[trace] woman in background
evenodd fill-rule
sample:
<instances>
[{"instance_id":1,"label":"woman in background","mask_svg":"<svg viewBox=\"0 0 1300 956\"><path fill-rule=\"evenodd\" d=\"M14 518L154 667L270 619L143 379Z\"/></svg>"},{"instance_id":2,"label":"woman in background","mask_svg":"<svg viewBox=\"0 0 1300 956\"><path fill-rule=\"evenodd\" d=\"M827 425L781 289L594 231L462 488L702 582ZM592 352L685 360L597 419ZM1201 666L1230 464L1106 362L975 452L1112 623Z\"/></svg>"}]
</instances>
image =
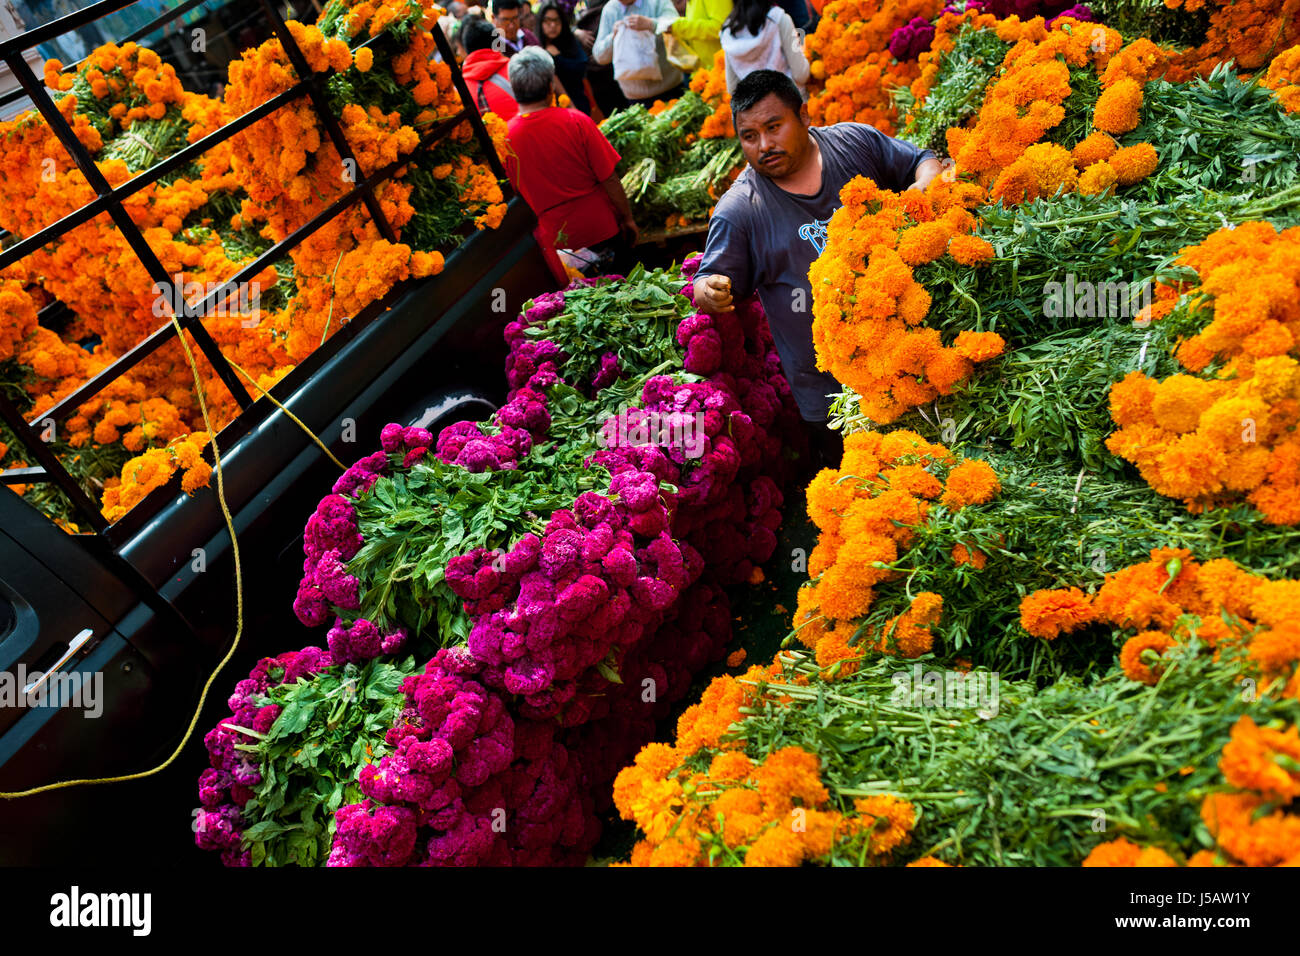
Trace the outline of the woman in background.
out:
<instances>
[{"instance_id":1,"label":"woman in background","mask_svg":"<svg viewBox=\"0 0 1300 956\"><path fill-rule=\"evenodd\" d=\"M546 0L538 9L539 38L541 45L553 58L556 75L575 109L590 115L591 107L584 88L584 80L588 64L588 54L575 36L566 11L553 0Z\"/></svg>"},{"instance_id":2,"label":"woman in background","mask_svg":"<svg viewBox=\"0 0 1300 956\"><path fill-rule=\"evenodd\" d=\"M755 70L765 69L775 70L789 75L806 99L805 85L810 75L810 66L790 15L770 0L735 0L732 11L723 26L720 38L725 57L727 89L732 93L740 80Z\"/></svg>"}]
</instances>

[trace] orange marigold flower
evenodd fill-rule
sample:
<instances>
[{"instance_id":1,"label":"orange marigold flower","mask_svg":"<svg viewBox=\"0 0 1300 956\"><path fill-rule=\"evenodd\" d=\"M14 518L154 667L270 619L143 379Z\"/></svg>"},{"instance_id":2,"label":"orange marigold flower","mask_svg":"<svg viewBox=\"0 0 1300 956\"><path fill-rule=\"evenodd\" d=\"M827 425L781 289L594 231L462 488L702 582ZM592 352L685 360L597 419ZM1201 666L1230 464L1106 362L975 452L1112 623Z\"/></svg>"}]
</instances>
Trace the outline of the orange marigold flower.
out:
<instances>
[{"instance_id":1,"label":"orange marigold flower","mask_svg":"<svg viewBox=\"0 0 1300 956\"><path fill-rule=\"evenodd\" d=\"M1139 122L1139 110L1143 101L1142 85L1130 77L1124 77L1102 92L1097 101L1094 109L1093 124L1097 130L1113 134L1128 132L1136 128Z\"/></svg>"},{"instance_id":2,"label":"orange marigold flower","mask_svg":"<svg viewBox=\"0 0 1300 956\"><path fill-rule=\"evenodd\" d=\"M1108 161L1116 173L1118 181L1121 185L1131 185L1142 180L1154 172L1158 164L1158 156L1153 146L1148 143L1141 143L1118 150Z\"/></svg>"},{"instance_id":3,"label":"orange marigold flower","mask_svg":"<svg viewBox=\"0 0 1300 956\"><path fill-rule=\"evenodd\" d=\"M1159 631L1145 631L1129 639L1121 649L1120 662L1123 671L1128 678L1137 682L1152 685L1156 683L1163 668L1159 661L1151 662L1143 659L1147 651L1159 656L1176 644L1169 635Z\"/></svg>"},{"instance_id":4,"label":"orange marigold flower","mask_svg":"<svg viewBox=\"0 0 1300 956\"><path fill-rule=\"evenodd\" d=\"M1074 146L1071 152L1077 169L1082 172L1096 163L1109 160L1119 148L1114 138L1105 132L1096 131Z\"/></svg>"},{"instance_id":5,"label":"orange marigold flower","mask_svg":"<svg viewBox=\"0 0 1300 956\"><path fill-rule=\"evenodd\" d=\"M977 569L983 569L987 563L987 556L980 550L968 547L964 544L958 543L951 549L951 556L955 565L970 564Z\"/></svg>"},{"instance_id":6,"label":"orange marigold flower","mask_svg":"<svg viewBox=\"0 0 1300 956\"><path fill-rule=\"evenodd\" d=\"M1256 791L1266 799L1287 802L1300 795L1300 774L1283 766L1281 761L1286 761L1293 767L1300 766L1300 737L1295 725L1283 731L1257 726L1250 716L1242 715L1233 727L1229 743L1224 746L1220 758L1219 765L1227 782L1238 789Z\"/></svg>"},{"instance_id":7,"label":"orange marigold flower","mask_svg":"<svg viewBox=\"0 0 1300 956\"><path fill-rule=\"evenodd\" d=\"M1077 190L1080 194L1091 196L1095 195L1102 196L1112 194L1118 181L1118 175L1113 167L1107 161L1098 161L1087 167L1079 178Z\"/></svg>"},{"instance_id":8,"label":"orange marigold flower","mask_svg":"<svg viewBox=\"0 0 1300 956\"><path fill-rule=\"evenodd\" d=\"M1115 840L1101 844L1094 848L1080 864L1084 867L1174 867L1178 864L1164 851L1156 847L1141 848L1124 837L1120 837Z\"/></svg>"},{"instance_id":9,"label":"orange marigold flower","mask_svg":"<svg viewBox=\"0 0 1300 956\"><path fill-rule=\"evenodd\" d=\"M947 252L961 265L973 266L986 262L994 257L995 251L992 245L986 240L978 236L966 235L955 235L948 242Z\"/></svg>"},{"instance_id":10,"label":"orange marigold flower","mask_svg":"<svg viewBox=\"0 0 1300 956\"><path fill-rule=\"evenodd\" d=\"M915 824L915 809L911 803L893 794L854 799L854 806L859 816L857 820L852 822L858 830L866 832L870 837L869 852L875 855L887 854L897 847L910 841L912 830Z\"/></svg>"},{"instance_id":11,"label":"orange marigold flower","mask_svg":"<svg viewBox=\"0 0 1300 956\"><path fill-rule=\"evenodd\" d=\"M1073 632L1093 622L1096 618L1096 613L1092 605L1091 597L1075 586L1067 589L1047 590L1038 590L1024 597L1020 606L1020 624L1030 635L1050 640L1064 633Z\"/></svg>"},{"instance_id":12,"label":"orange marigold flower","mask_svg":"<svg viewBox=\"0 0 1300 956\"><path fill-rule=\"evenodd\" d=\"M991 466L987 462L977 459L966 459L950 471L945 484L945 491L939 502L954 511L970 505L982 504L992 500L1001 490L1000 482Z\"/></svg>"},{"instance_id":13,"label":"orange marigold flower","mask_svg":"<svg viewBox=\"0 0 1300 956\"><path fill-rule=\"evenodd\" d=\"M964 330L958 334L953 346L958 353L973 362L981 362L1001 355L1005 348L1005 341L997 332L976 332Z\"/></svg>"}]
</instances>

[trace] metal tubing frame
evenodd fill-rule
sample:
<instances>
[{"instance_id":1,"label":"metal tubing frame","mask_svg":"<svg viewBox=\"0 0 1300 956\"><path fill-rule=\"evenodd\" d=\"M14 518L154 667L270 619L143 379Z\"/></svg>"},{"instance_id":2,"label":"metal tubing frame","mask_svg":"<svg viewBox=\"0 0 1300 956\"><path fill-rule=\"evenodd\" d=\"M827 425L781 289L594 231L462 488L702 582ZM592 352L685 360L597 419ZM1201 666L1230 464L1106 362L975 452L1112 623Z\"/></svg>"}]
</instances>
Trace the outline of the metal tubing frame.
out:
<instances>
[{"instance_id":1,"label":"metal tubing frame","mask_svg":"<svg viewBox=\"0 0 1300 956\"><path fill-rule=\"evenodd\" d=\"M21 86L97 194L96 199L53 224L0 252L0 268L15 262L103 212L107 212L155 283L169 290L172 302L177 299L175 284L122 205L121 201L304 94L310 96L314 110L342 159L357 163L338 121L328 109L321 77L312 72L285 22L269 0L259 0L273 30L300 79L297 84L113 189L22 56L26 50L129 5L135 0L103 0L10 39L0 40L0 58L7 62ZM5 395L0 394L0 416L37 460L41 467L0 471L0 484L54 482L99 534L109 527L99 510L36 433L34 426L50 418L58 422L171 339L176 329L169 321L29 424ZM414 159L405 156L374 172L313 218L251 262L196 305L185 304L177 321L189 332L243 412L255 402L199 318L247 277L257 274L347 208L362 200L383 237L394 243L398 236L373 195L376 187ZM462 102L461 112L439 123L422 138L412 156L445 136L461 122L467 121L507 200L514 192L442 29L431 30L442 60L451 66L453 83ZM192 7L189 3L160 16L134 34L144 36ZM374 36L359 46L367 46L379 38Z\"/></svg>"}]
</instances>

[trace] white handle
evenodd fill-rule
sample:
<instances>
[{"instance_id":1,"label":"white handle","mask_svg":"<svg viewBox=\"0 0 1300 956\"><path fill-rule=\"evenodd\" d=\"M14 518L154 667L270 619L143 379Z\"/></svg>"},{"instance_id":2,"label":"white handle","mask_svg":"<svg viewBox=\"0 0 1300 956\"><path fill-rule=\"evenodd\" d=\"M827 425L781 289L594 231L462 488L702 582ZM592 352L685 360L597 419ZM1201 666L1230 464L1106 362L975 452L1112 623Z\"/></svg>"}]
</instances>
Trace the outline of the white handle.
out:
<instances>
[{"instance_id":1,"label":"white handle","mask_svg":"<svg viewBox=\"0 0 1300 956\"><path fill-rule=\"evenodd\" d=\"M93 629L86 628L77 634L69 644L68 649L52 667L24 688L24 695L31 695L48 681L50 677L64 665L93 635Z\"/></svg>"}]
</instances>

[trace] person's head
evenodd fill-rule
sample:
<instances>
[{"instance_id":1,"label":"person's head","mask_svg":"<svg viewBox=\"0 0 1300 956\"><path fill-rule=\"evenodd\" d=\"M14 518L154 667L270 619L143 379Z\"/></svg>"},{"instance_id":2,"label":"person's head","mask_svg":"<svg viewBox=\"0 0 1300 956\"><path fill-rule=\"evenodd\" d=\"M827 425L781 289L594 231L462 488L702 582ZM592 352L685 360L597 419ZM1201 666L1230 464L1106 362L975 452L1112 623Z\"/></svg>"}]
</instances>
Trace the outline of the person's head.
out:
<instances>
[{"instance_id":1,"label":"person's head","mask_svg":"<svg viewBox=\"0 0 1300 956\"><path fill-rule=\"evenodd\" d=\"M521 20L521 0L492 0L491 8L495 25L509 41L513 43L518 38Z\"/></svg>"},{"instance_id":2,"label":"person's head","mask_svg":"<svg viewBox=\"0 0 1300 956\"><path fill-rule=\"evenodd\" d=\"M723 25L723 29L729 30L733 36L747 30L751 35L756 36L760 33L769 11L773 4L772 0L734 0L731 12Z\"/></svg>"},{"instance_id":3,"label":"person's head","mask_svg":"<svg viewBox=\"0 0 1300 956\"><path fill-rule=\"evenodd\" d=\"M744 154L750 165L760 174L769 178L782 179L801 166L811 146L809 131L810 117L799 91L789 76L776 70L756 70L744 77L737 85L732 95L731 105L734 125Z\"/></svg>"},{"instance_id":4,"label":"person's head","mask_svg":"<svg viewBox=\"0 0 1300 956\"><path fill-rule=\"evenodd\" d=\"M466 14L468 9L466 4L461 0L450 0L447 6L447 13L459 22Z\"/></svg>"},{"instance_id":5,"label":"person's head","mask_svg":"<svg viewBox=\"0 0 1300 956\"><path fill-rule=\"evenodd\" d=\"M538 20L540 39L545 43L553 43L562 49L567 45L568 40L572 38L572 30L568 15L554 0L547 0L539 7Z\"/></svg>"},{"instance_id":6,"label":"person's head","mask_svg":"<svg viewBox=\"0 0 1300 956\"><path fill-rule=\"evenodd\" d=\"M468 55L480 50L491 49L496 33L492 25L485 20L469 15L462 23L460 38Z\"/></svg>"},{"instance_id":7,"label":"person's head","mask_svg":"<svg viewBox=\"0 0 1300 956\"><path fill-rule=\"evenodd\" d=\"M547 101L550 95L555 69L553 60L550 54L540 47L526 47L509 59L508 78L516 99L521 106L533 106Z\"/></svg>"}]
</instances>

